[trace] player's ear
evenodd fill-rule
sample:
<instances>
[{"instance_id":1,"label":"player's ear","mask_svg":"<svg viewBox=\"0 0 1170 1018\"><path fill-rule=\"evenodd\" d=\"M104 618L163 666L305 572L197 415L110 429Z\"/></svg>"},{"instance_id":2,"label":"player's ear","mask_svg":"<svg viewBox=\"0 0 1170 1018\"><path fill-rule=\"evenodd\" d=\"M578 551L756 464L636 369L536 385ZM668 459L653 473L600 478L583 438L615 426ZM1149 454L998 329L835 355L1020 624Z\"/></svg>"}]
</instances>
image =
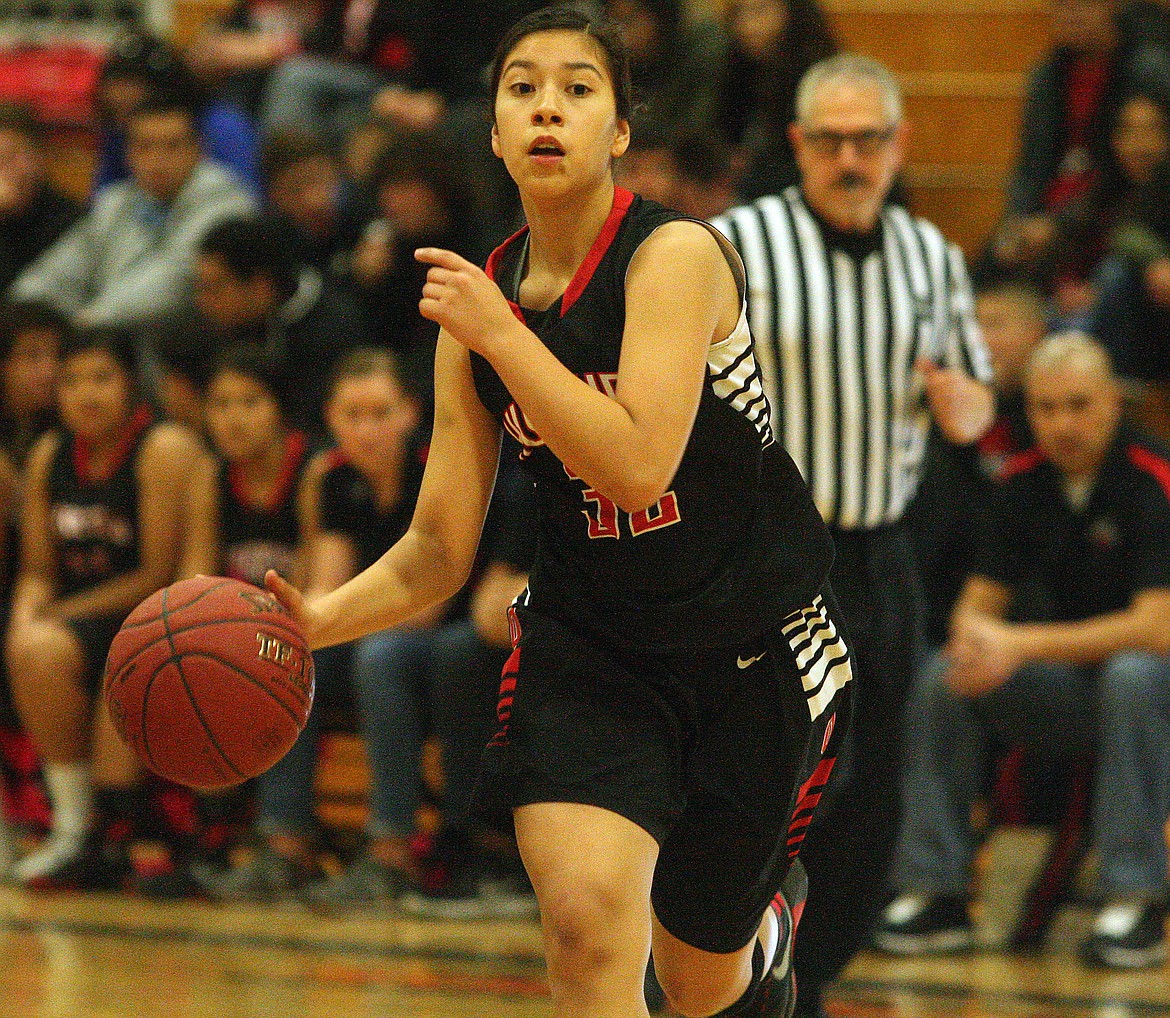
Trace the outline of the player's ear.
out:
<instances>
[{"instance_id":1,"label":"player's ear","mask_svg":"<svg viewBox=\"0 0 1170 1018\"><path fill-rule=\"evenodd\" d=\"M498 157L502 159L502 150L497 125L493 122L491 130L491 145L493 153Z\"/></svg>"},{"instance_id":2,"label":"player's ear","mask_svg":"<svg viewBox=\"0 0 1170 1018\"><path fill-rule=\"evenodd\" d=\"M631 133L629 121L625 119L618 119L615 132L614 141L611 147L611 154L612 158L618 158L626 152L630 143Z\"/></svg>"}]
</instances>

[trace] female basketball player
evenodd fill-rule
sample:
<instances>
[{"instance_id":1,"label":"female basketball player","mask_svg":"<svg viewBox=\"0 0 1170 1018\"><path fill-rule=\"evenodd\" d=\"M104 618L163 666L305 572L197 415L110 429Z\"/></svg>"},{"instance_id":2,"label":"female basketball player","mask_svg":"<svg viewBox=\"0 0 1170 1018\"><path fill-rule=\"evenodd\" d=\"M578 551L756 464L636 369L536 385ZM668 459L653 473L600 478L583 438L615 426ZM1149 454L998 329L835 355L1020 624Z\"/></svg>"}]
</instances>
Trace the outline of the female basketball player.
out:
<instances>
[{"instance_id":1,"label":"female basketball player","mask_svg":"<svg viewBox=\"0 0 1170 1018\"><path fill-rule=\"evenodd\" d=\"M6 653L17 709L41 757L53 811L53 830L45 845L15 866L15 879L28 885L105 885L127 874L123 863L101 839L94 814L133 816L137 772L130 750L118 738L98 694L108 647L125 617L143 598L174 579L185 521L187 473L206 455L194 435L178 425L153 422L149 409L135 400L130 337L111 330L90 330L64 340L57 400L62 430L49 432L34 444L28 463L22 524L21 568L14 591Z\"/></svg>"},{"instance_id":2,"label":"female basketball player","mask_svg":"<svg viewBox=\"0 0 1170 1018\"><path fill-rule=\"evenodd\" d=\"M442 327L436 359L436 415L430 455L411 529L377 563L331 594L308 602L273 573L268 584L305 621L312 646L324 646L394 624L458 589L469 572L494 477L501 424L521 442L540 508L540 544L529 587L513 611L514 650L501 687L499 730L485 753L485 793L513 808L518 842L540 904L555 1015L613 1018L647 1015L642 978L652 940L657 972L673 1007L683 1015L786 1015L791 1009L790 949L798 880L778 894L827 774L848 715L849 658L822 599L831 543L795 468L774 441L745 318L742 268L725 243L708 228L614 187L611 165L629 143L630 90L620 42L610 29L569 8L552 8L527 17L503 39L493 69L493 147L518 185L529 226L493 253L485 273L452 252L424 248L416 256L431 266L419 308Z\"/></svg>"}]
</instances>

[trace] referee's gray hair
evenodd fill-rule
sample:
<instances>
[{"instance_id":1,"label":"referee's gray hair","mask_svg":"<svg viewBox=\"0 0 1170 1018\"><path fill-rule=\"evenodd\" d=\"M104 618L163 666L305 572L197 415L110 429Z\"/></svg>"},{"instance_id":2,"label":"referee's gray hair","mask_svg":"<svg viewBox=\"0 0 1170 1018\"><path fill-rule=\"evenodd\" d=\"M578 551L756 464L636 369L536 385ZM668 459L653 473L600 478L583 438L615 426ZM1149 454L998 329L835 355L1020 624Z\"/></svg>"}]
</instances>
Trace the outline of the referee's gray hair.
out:
<instances>
[{"instance_id":1,"label":"referee's gray hair","mask_svg":"<svg viewBox=\"0 0 1170 1018\"><path fill-rule=\"evenodd\" d=\"M826 84L841 82L870 84L879 90L886 116L891 126L901 123L903 115L902 90L893 74L882 64L876 60L859 54L845 52L823 59L808 69L800 80L796 95L796 115L799 122L807 121L817 94Z\"/></svg>"},{"instance_id":2,"label":"referee's gray hair","mask_svg":"<svg viewBox=\"0 0 1170 1018\"><path fill-rule=\"evenodd\" d=\"M1039 343L1029 357L1026 373L1027 377L1062 368L1068 365L1083 367L1100 374L1104 379L1112 379L1114 375L1113 361L1109 352L1098 340L1083 332L1071 330L1051 334Z\"/></svg>"}]
</instances>

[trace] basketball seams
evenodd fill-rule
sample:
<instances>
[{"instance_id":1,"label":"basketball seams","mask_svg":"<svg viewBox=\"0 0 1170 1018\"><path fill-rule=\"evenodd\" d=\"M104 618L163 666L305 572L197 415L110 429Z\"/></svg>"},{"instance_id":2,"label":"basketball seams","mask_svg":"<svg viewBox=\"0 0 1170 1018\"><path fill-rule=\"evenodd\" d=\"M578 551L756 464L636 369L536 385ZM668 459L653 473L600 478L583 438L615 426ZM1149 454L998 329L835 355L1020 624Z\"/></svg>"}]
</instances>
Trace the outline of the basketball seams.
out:
<instances>
[{"instance_id":1,"label":"basketball seams","mask_svg":"<svg viewBox=\"0 0 1170 1018\"><path fill-rule=\"evenodd\" d=\"M222 582L198 592L194 597L180 605L175 606L174 611L177 612L193 605L204 597L229 585L234 581L226 578ZM121 628L126 629L133 629L148 625L159 620L157 615L145 620L124 622Z\"/></svg>"},{"instance_id":2,"label":"basketball seams","mask_svg":"<svg viewBox=\"0 0 1170 1018\"><path fill-rule=\"evenodd\" d=\"M298 717L295 708L291 707L274 691L245 670L225 659L205 650L201 650L185 652L184 657L201 657L219 664L247 681L278 704L290 717L298 729L304 725Z\"/></svg>"},{"instance_id":3,"label":"basketball seams","mask_svg":"<svg viewBox=\"0 0 1170 1018\"><path fill-rule=\"evenodd\" d=\"M163 640L169 640L170 636L178 636L196 629L205 629L217 626L254 622L260 625L266 625L272 621L278 621L277 617L262 617L254 620L246 618L212 619L186 625L171 630L167 624L164 635L157 637L135 651L126 661L115 675L111 678L111 682L124 682L123 673L143 655ZM295 625L289 626L280 623L276 628L286 635L295 637L299 643L303 643L303 637ZM192 602L188 602L175 611L185 609ZM157 622L161 620L161 615L150 620L150 622ZM172 650L175 645L171 642Z\"/></svg>"},{"instance_id":4,"label":"basketball seams","mask_svg":"<svg viewBox=\"0 0 1170 1018\"><path fill-rule=\"evenodd\" d=\"M192 693L183 670L182 663L174 643L170 629L167 598L170 588L164 588L161 606L161 617L172 653L171 661L176 665L181 683L196 716L209 742L230 769L245 780L247 775L243 774L226 755L212 731ZM145 717L148 705L145 701L142 709Z\"/></svg>"}]
</instances>

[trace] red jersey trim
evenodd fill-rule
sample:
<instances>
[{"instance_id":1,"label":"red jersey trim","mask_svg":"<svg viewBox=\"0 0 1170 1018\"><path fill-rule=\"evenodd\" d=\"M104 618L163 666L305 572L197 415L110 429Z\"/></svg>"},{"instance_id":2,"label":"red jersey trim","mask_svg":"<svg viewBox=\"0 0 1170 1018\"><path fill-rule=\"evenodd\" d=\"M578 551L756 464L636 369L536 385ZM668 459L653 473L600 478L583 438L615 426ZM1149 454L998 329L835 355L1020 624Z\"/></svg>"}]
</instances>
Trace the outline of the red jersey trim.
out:
<instances>
[{"instance_id":1,"label":"red jersey trim","mask_svg":"<svg viewBox=\"0 0 1170 1018\"><path fill-rule=\"evenodd\" d=\"M144 430L153 422L153 414L148 406L140 405L133 412L128 420L126 429L119 441L110 466L104 475L99 476L91 472L89 462L92 451L92 444L86 439L75 436L73 444L73 464L76 478L82 485L90 485L106 481L113 477L124 464L135 443Z\"/></svg>"},{"instance_id":2,"label":"red jersey trim","mask_svg":"<svg viewBox=\"0 0 1170 1018\"><path fill-rule=\"evenodd\" d=\"M1005 481L1013 477L1034 469L1045 460L1044 454L1037 448L1031 448L1010 457L1003 467L999 476L1001 481Z\"/></svg>"},{"instance_id":3,"label":"red jersey trim","mask_svg":"<svg viewBox=\"0 0 1170 1018\"><path fill-rule=\"evenodd\" d=\"M1147 449L1136 445L1129 445L1127 449L1127 455L1131 463L1137 468L1151 475L1158 482L1167 498L1170 502L1170 462Z\"/></svg>"},{"instance_id":4,"label":"red jersey trim","mask_svg":"<svg viewBox=\"0 0 1170 1018\"><path fill-rule=\"evenodd\" d=\"M560 316L564 317L579 298L591 280L598 266L612 244L623 220L634 200L634 194L626 189L615 186L613 206L599 234L584 261L575 274L561 300Z\"/></svg>"},{"instance_id":5,"label":"red jersey trim","mask_svg":"<svg viewBox=\"0 0 1170 1018\"><path fill-rule=\"evenodd\" d=\"M228 470L230 486L237 500L241 505L266 513L276 512L288 501L298 469L303 460L307 446L307 438L304 433L294 430L286 435L284 455L280 472L272 495L265 504L258 505L252 501L245 489L240 471L236 463L230 464Z\"/></svg>"},{"instance_id":6,"label":"red jersey trim","mask_svg":"<svg viewBox=\"0 0 1170 1018\"><path fill-rule=\"evenodd\" d=\"M564 316L580 297L592 278L598 266L612 244L626 214L633 203L635 195L627 189L615 186L613 204L605 222L586 257L570 282L561 299L560 316ZM496 282L496 271L505 252L514 242L529 230L524 226L492 251L485 266L485 271L489 278ZM508 304L521 322L525 321L522 310L515 301L508 299Z\"/></svg>"}]
</instances>

